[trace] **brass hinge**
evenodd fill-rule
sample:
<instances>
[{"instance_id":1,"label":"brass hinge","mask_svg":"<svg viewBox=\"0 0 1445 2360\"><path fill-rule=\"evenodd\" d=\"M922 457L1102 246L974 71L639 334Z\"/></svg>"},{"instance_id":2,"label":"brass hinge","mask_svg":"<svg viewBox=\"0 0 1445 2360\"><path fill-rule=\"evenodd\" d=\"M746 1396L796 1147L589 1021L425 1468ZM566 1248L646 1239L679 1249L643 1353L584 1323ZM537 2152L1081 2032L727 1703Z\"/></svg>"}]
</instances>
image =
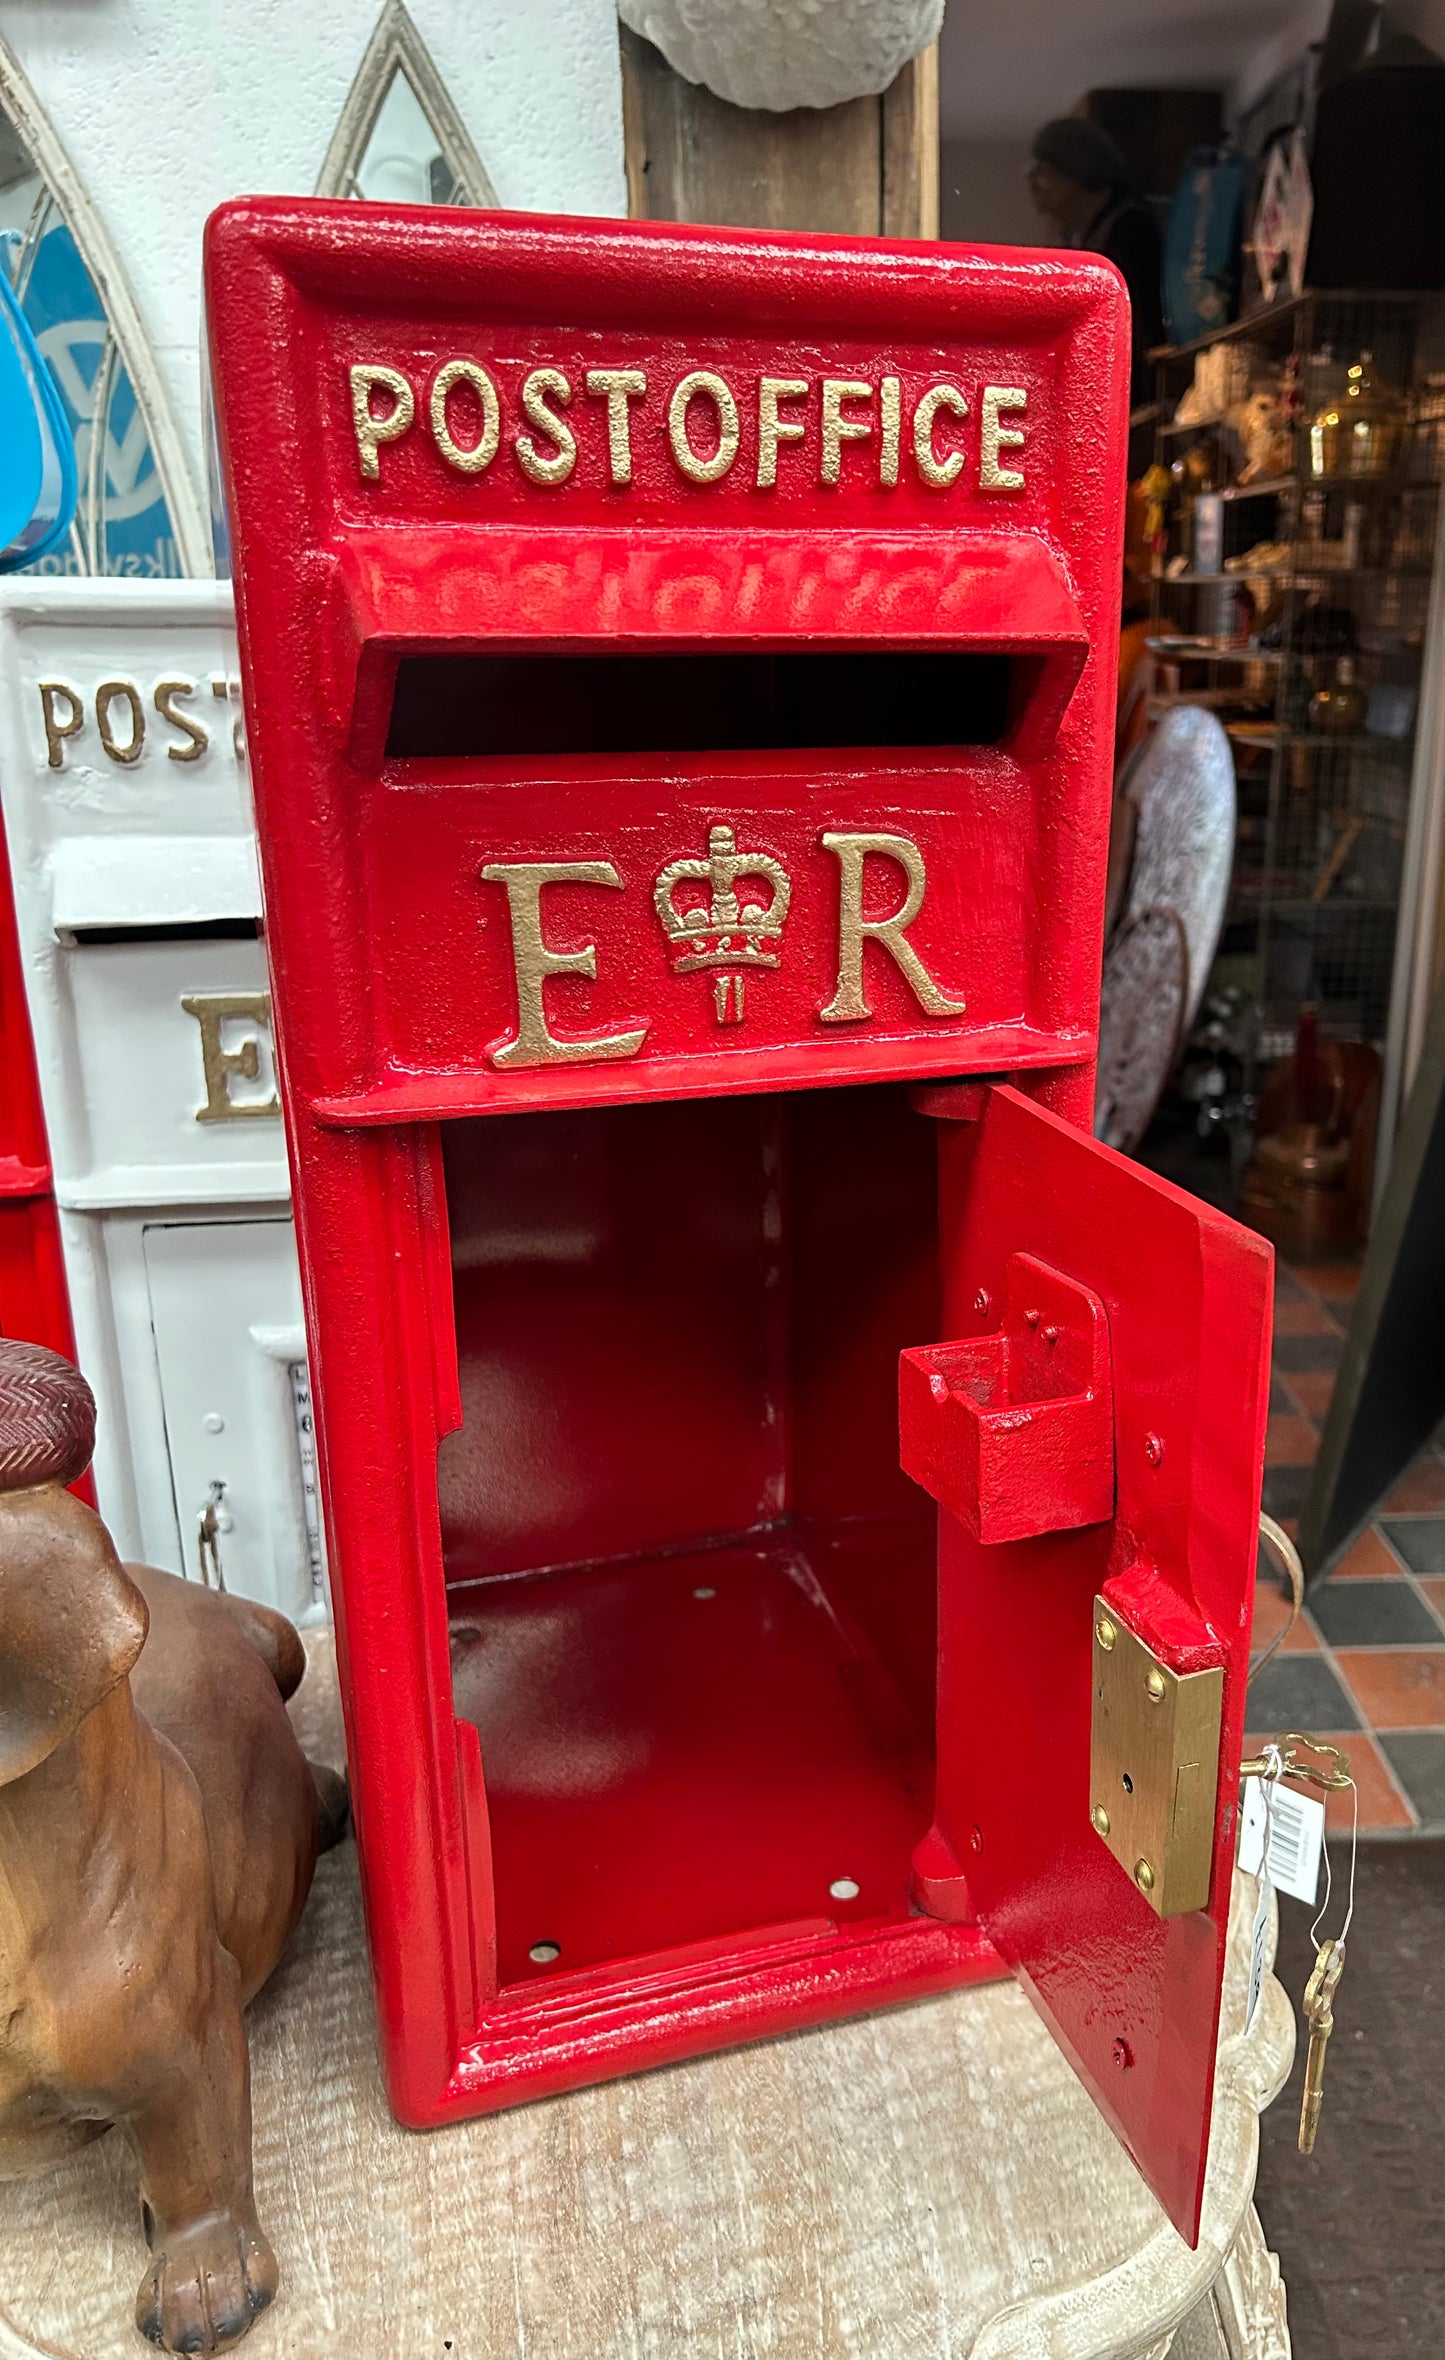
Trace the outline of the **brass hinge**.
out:
<instances>
[{"instance_id":1,"label":"brass hinge","mask_svg":"<svg viewBox=\"0 0 1445 2360\"><path fill-rule=\"evenodd\" d=\"M1208 1906L1219 1769L1223 1667L1179 1674L1164 1664L1100 1597L1094 1605L1090 1816L1096 1832L1156 1913L1166 1919Z\"/></svg>"}]
</instances>

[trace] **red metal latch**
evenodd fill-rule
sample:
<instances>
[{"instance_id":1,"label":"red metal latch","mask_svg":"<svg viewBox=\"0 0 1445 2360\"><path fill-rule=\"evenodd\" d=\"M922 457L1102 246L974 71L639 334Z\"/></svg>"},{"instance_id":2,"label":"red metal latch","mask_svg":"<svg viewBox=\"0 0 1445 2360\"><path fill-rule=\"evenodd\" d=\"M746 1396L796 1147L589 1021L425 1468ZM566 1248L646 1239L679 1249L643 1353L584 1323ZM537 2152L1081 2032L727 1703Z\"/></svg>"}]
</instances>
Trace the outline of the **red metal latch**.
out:
<instances>
[{"instance_id":1,"label":"red metal latch","mask_svg":"<svg viewBox=\"0 0 1445 2360\"><path fill-rule=\"evenodd\" d=\"M900 1358L900 1456L904 1470L982 1542L1005 1542L1092 1524L1110 1517L1114 1503L1113 1423L1109 1332L1103 1304L1090 1290L1028 1254L1016 1253L1006 1266L999 1326L971 1340L906 1350Z\"/></svg>"}]
</instances>

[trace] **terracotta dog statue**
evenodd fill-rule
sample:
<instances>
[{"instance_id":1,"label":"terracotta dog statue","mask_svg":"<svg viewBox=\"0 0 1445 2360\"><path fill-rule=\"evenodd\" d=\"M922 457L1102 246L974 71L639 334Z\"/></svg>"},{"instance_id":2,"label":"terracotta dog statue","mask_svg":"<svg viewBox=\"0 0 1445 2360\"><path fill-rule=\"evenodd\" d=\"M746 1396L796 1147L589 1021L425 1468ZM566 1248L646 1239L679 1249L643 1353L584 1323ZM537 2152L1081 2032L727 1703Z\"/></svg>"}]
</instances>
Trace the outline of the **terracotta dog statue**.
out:
<instances>
[{"instance_id":1,"label":"terracotta dog statue","mask_svg":"<svg viewBox=\"0 0 1445 2360\"><path fill-rule=\"evenodd\" d=\"M275 1964L304 1904L319 1849L343 1832L345 1785L305 1760L283 1706L305 1669L300 1638L280 1614L147 1567L121 1565L103 1521L66 1488L88 1466L94 1437L94 1399L77 1369L40 1346L0 1340L0 2179L47 2167L115 2123L134 2148L151 2263L137 2297L137 2326L173 2352L212 2352L238 2340L277 2291L278 2270L253 2204L248 2050L242 2011Z\"/></svg>"}]
</instances>

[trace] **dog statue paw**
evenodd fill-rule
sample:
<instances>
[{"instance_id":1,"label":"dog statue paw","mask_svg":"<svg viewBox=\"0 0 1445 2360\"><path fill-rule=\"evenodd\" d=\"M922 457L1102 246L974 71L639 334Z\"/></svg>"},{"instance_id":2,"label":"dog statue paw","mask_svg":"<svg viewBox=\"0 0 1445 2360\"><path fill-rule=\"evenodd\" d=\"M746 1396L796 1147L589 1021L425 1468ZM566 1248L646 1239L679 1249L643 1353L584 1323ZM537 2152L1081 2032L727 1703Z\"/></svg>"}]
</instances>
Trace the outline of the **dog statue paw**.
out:
<instances>
[{"instance_id":1,"label":"dog statue paw","mask_svg":"<svg viewBox=\"0 0 1445 2360\"><path fill-rule=\"evenodd\" d=\"M69 1362L39 1346L0 1339L0 2179L47 2167L114 2124L134 2149L151 2263L137 2296L136 2323L152 2341L178 2353L210 2353L234 2344L275 2296L279 2272L253 2208L248 2051L242 2010L273 1968L305 1902L318 1852L345 1829L344 1783L306 1762L283 1706L305 1668L298 1634L280 1614L149 1567L121 1565L103 1521L66 1488L90 1462L95 1414L89 1387Z\"/></svg>"}]
</instances>

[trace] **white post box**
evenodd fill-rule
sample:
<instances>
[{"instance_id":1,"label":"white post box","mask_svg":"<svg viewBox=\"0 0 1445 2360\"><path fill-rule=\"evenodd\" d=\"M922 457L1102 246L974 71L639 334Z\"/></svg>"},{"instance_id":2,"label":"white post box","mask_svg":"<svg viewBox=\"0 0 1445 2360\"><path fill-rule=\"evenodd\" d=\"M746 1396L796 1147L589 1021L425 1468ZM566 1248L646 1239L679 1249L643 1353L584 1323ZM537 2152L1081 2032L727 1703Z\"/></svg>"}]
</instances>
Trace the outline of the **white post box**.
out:
<instances>
[{"instance_id":1,"label":"white post box","mask_svg":"<svg viewBox=\"0 0 1445 2360\"><path fill-rule=\"evenodd\" d=\"M0 777L17 915L80 1362L98 1397L97 1495L122 1553L213 1580L302 1616L325 1609L302 1318L282 1125L276 1097L258 880L226 584L16 578L0 587Z\"/></svg>"}]
</instances>

